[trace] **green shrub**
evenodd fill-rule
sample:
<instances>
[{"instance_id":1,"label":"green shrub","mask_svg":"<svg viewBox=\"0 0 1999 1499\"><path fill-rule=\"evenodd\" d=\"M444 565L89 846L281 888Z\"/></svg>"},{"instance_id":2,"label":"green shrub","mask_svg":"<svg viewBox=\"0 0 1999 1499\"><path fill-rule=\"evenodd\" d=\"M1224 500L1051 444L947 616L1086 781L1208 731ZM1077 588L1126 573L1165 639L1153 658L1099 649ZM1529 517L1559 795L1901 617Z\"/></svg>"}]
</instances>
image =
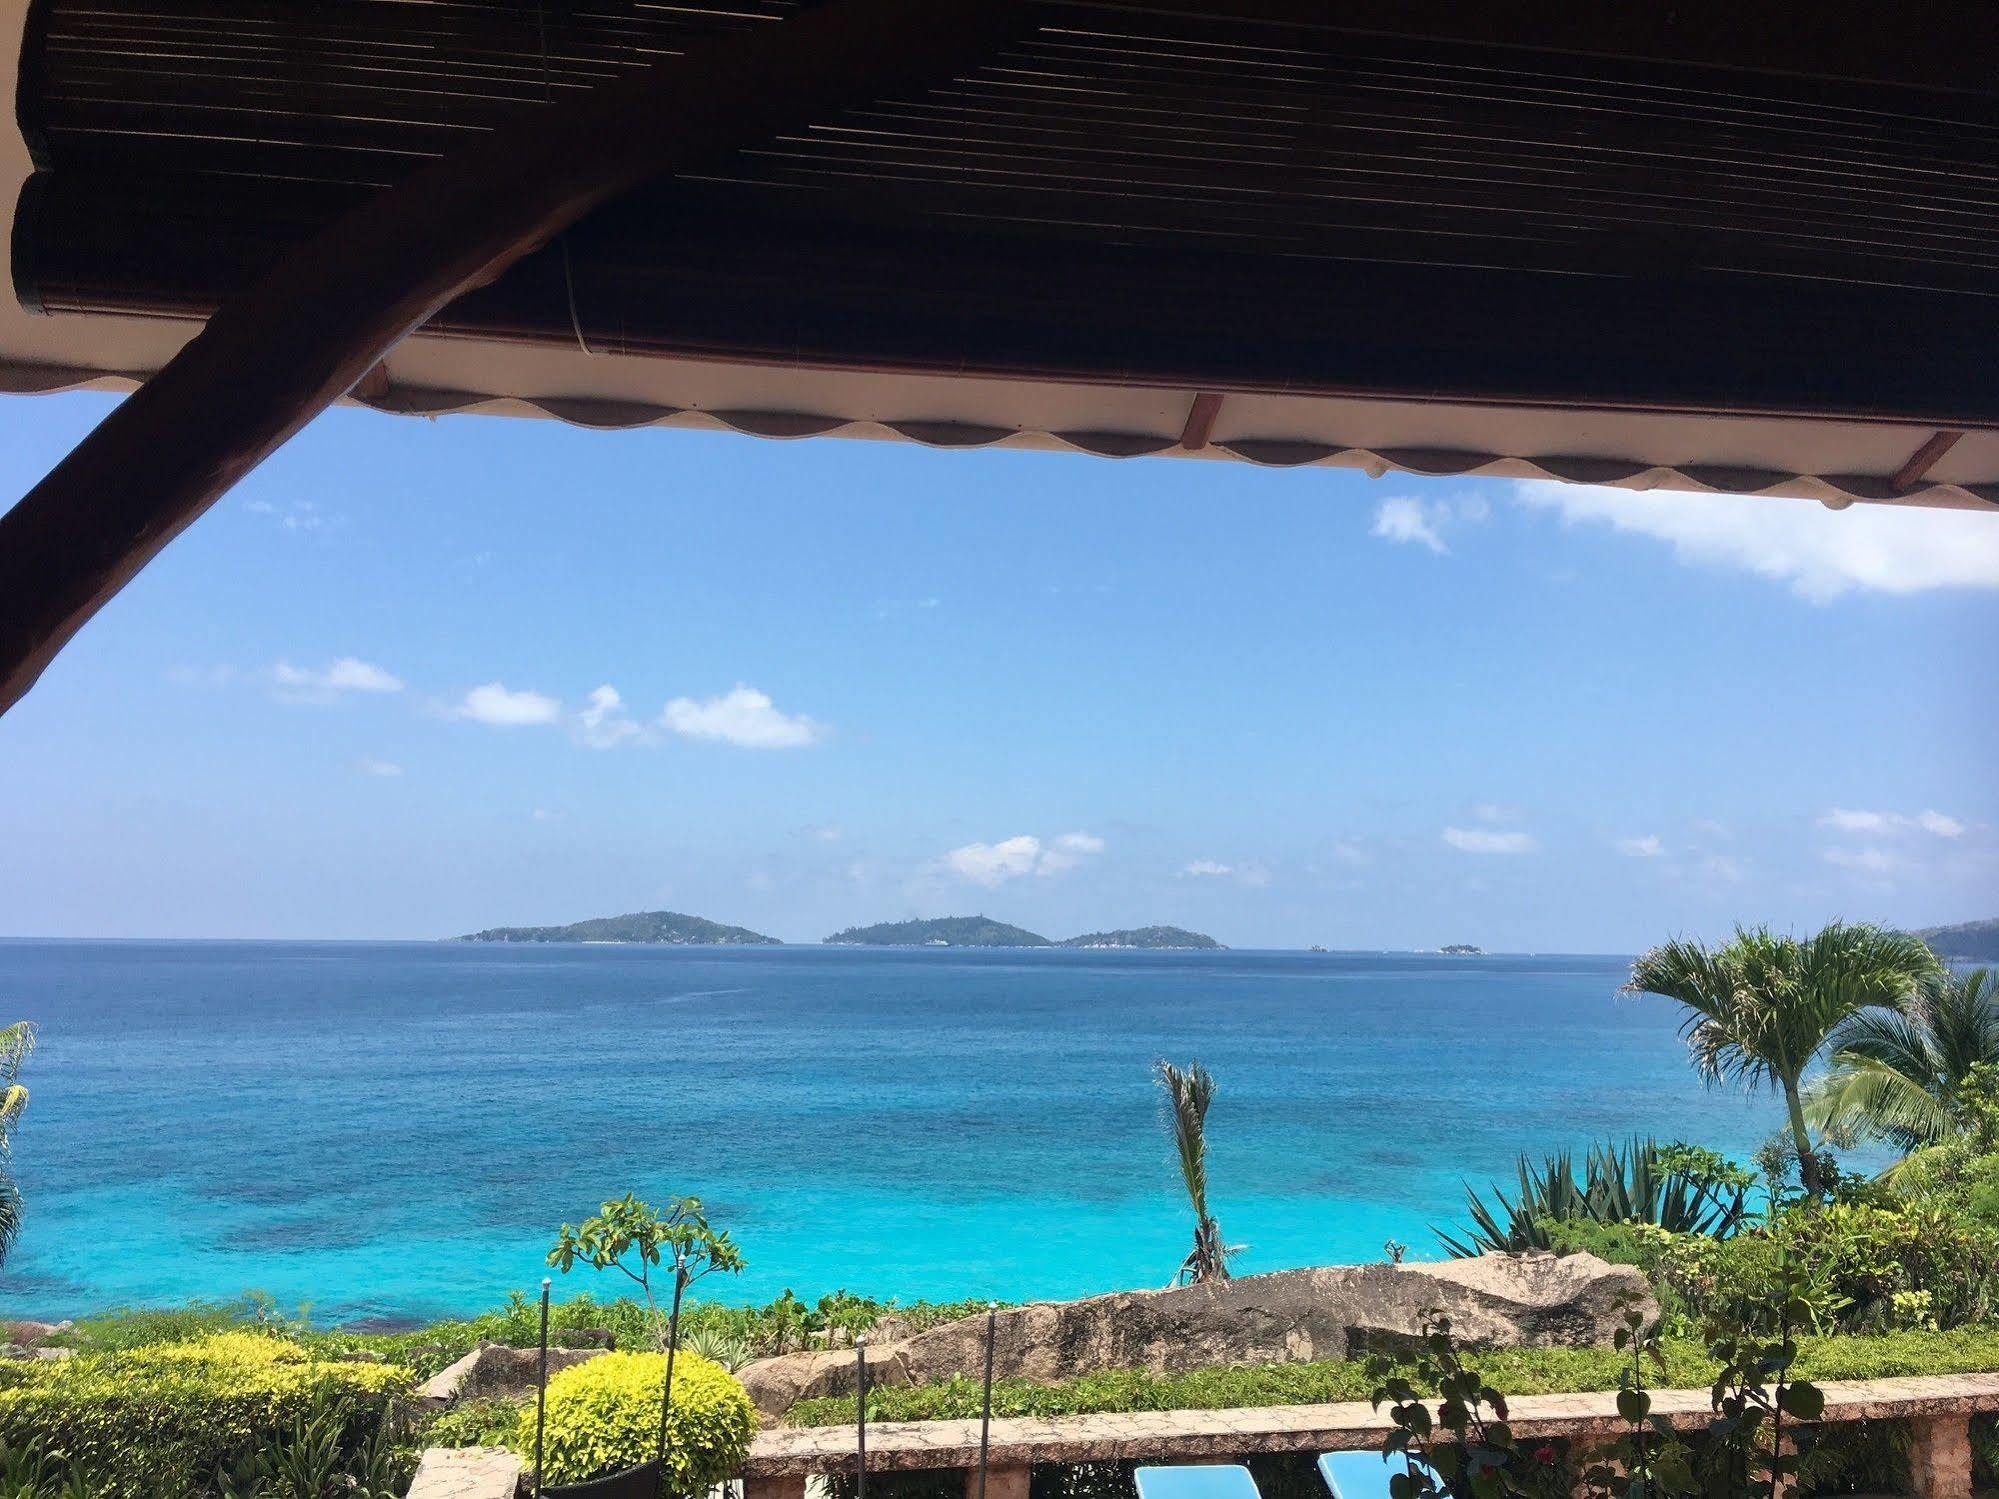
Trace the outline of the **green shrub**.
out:
<instances>
[{"instance_id":1,"label":"green shrub","mask_svg":"<svg viewBox=\"0 0 1999 1499\"><path fill-rule=\"evenodd\" d=\"M576 1365L551 1377L547 1390L543 1479L555 1483L577 1482L650 1461L656 1448L665 1359L657 1353L616 1352ZM667 1455L670 1492L699 1493L731 1474L745 1457L755 1426L755 1412L740 1382L707 1359L683 1351L676 1357ZM530 1403L522 1408L514 1433L515 1450L532 1458L536 1415Z\"/></svg>"},{"instance_id":2,"label":"green shrub","mask_svg":"<svg viewBox=\"0 0 1999 1499\"><path fill-rule=\"evenodd\" d=\"M524 1408L532 1421L533 1400L529 1398L487 1397L461 1401L427 1419L415 1433L420 1446L451 1448L509 1446L514 1442Z\"/></svg>"},{"instance_id":3,"label":"green shrub","mask_svg":"<svg viewBox=\"0 0 1999 1499\"><path fill-rule=\"evenodd\" d=\"M294 1342L263 1334L237 1331L31 1364L0 1392L0 1443L90 1475L94 1494L134 1499L190 1490L301 1425L331 1402L339 1402L351 1427L342 1438L359 1447L381 1423L390 1397L409 1385L409 1371L395 1365L320 1361Z\"/></svg>"}]
</instances>

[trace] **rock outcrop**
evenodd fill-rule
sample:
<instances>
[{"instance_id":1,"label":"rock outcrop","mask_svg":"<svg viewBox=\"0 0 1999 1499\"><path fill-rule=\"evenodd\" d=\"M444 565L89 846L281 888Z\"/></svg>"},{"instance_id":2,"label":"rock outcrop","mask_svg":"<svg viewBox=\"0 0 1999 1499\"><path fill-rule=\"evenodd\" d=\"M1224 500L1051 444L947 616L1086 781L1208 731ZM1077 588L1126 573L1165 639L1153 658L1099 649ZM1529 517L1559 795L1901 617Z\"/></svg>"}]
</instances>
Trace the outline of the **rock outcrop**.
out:
<instances>
[{"instance_id":1,"label":"rock outcrop","mask_svg":"<svg viewBox=\"0 0 1999 1499\"><path fill-rule=\"evenodd\" d=\"M1447 1315L1459 1340L1474 1347L1607 1346L1632 1307L1655 1321L1658 1307L1640 1273L1587 1255L1494 1255L1438 1263L1301 1269L1161 1291L1114 1293L1078 1301L1037 1303L998 1312L995 1337L995 1377L1050 1382L1095 1371L1136 1368L1162 1374L1200 1367L1352 1358L1414 1344L1428 1316ZM984 1317L973 1317L898 1340L869 1343L866 1356L871 1384L919 1384L979 1373L983 1365ZM792 1354L751 1364L740 1375L759 1411L776 1416L801 1399L853 1392L856 1355L841 1351Z\"/></svg>"},{"instance_id":2,"label":"rock outcrop","mask_svg":"<svg viewBox=\"0 0 1999 1499\"><path fill-rule=\"evenodd\" d=\"M535 1392L539 1382L540 1360L539 1349L517 1349L503 1344L484 1343L418 1387L413 1398L432 1407L446 1406L463 1399L518 1396ZM550 1348L547 1365L550 1375L603 1354L603 1348Z\"/></svg>"}]
</instances>

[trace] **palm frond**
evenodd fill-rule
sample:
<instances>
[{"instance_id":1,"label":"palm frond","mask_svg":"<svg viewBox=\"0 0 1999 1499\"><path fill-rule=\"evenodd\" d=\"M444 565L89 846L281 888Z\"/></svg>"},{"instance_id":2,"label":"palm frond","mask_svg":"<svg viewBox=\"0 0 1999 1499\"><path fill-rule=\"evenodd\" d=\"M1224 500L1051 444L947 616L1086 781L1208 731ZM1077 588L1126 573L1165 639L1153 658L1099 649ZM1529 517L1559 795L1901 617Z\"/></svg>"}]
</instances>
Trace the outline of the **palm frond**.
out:
<instances>
[{"instance_id":1,"label":"palm frond","mask_svg":"<svg viewBox=\"0 0 1999 1499\"><path fill-rule=\"evenodd\" d=\"M1999 1066L1999 988L1985 968L1960 976L1938 968L1921 976L1911 997L1898 1009L1874 1008L1847 1019L1834 1035L1830 1071L1808 1094L1807 1116L1817 1128L1884 1140L1911 1154L1939 1144L1960 1128L1958 1095L1977 1065Z\"/></svg>"},{"instance_id":2,"label":"palm frond","mask_svg":"<svg viewBox=\"0 0 1999 1499\"><path fill-rule=\"evenodd\" d=\"M1165 1097L1180 1170L1196 1222L1193 1248L1180 1268L1179 1279L1197 1282L1228 1278L1227 1259L1236 1249L1224 1244L1218 1225L1208 1212L1205 1123L1216 1090L1213 1075L1196 1060L1183 1069L1163 1059L1156 1063L1155 1073Z\"/></svg>"}]
</instances>

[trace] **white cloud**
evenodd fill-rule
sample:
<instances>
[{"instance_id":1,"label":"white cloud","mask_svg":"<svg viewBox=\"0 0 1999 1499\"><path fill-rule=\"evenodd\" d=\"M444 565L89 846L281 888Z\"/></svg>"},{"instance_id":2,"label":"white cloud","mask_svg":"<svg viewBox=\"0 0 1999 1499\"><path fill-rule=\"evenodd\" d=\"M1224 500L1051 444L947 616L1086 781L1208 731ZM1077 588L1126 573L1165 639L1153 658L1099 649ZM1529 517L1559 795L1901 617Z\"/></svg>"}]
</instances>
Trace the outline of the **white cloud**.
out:
<instances>
[{"instance_id":1,"label":"white cloud","mask_svg":"<svg viewBox=\"0 0 1999 1499\"><path fill-rule=\"evenodd\" d=\"M1740 883L1745 875L1742 866L1734 857L1716 854L1706 857L1700 866L1703 872L1726 883Z\"/></svg>"},{"instance_id":2,"label":"white cloud","mask_svg":"<svg viewBox=\"0 0 1999 1499\"><path fill-rule=\"evenodd\" d=\"M1413 497L1399 496L1383 500L1376 509L1370 534L1378 538L1398 543L1413 543L1425 546L1439 554L1445 553L1448 549L1437 527L1440 518L1422 501Z\"/></svg>"},{"instance_id":3,"label":"white cloud","mask_svg":"<svg viewBox=\"0 0 1999 1499\"><path fill-rule=\"evenodd\" d=\"M1035 835L1020 835L994 843L974 842L949 851L939 860L944 868L966 880L990 887L1027 875L1048 876L1074 868L1083 858L1104 851L1105 840L1081 831L1058 836L1046 843Z\"/></svg>"},{"instance_id":4,"label":"white cloud","mask_svg":"<svg viewBox=\"0 0 1999 1499\"><path fill-rule=\"evenodd\" d=\"M660 720L672 732L691 738L728 743L742 748L765 749L794 748L819 743L825 736L825 728L804 715L788 715L776 709L769 695L740 683L729 693L702 701L681 697L668 702Z\"/></svg>"},{"instance_id":5,"label":"white cloud","mask_svg":"<svg viewBox=\"0 0 1999 1499\"><path fill-rule=\"evenodd\" d=\"M1359 842L1352 840L1338 840L1331 847L1331 855L1339 861L1350 866L1356 866L1366 864L1369 858L1367 851Z\"/></svg>"},{"instance_id":6,"label":"white cloud","mask_svg":"<svg viewBox=\"0 0 1999 1499\"><path fill-rule=\"evenodd\" d=\"M405 684L390 672L376 665L349 656L337 658L322 669L299 668L282 659L272 668L271 675L278 696L287 702L332 703L346 693L392 693L401 691Z\"/></svg>"},{"instance_id":7,"label":"white cloud","mask_svg":"<svg viewBox=\"0 0 1999 1499\"><path fill-rule=\"evenodd\" d=\"M1460 523L1479 523L1491 513L1489 503L1481 496L1473 494L1450 500L1427 501L1413 496L1394 496L1384 500L1376 507L1369 534L1396 543L1420 544L1439 554L1448 553L1444 532Z\"/></svg>"},{"instance_id":8,"label":"white cloud","mask_svg":"<svg viewBox=\"0 0 1999 1499\"><path fill-rule=\"evenodd\" d=\"M1044 853L1040 840L1032 835L1019 835L994 844L975 842L950 851L942 858L946 867L966 880L990 887L1035 871Z\"/></svg>"},{"instance_id":9,"label":"white cloud","mask_svg":"<svg viewBox=\"0 0 1999 1499\"><path fill-rule=\"evenodd\" d=\"M1616 846L1617 851L1624 856L1638 858L1654 858L1663 854L1662 840L1656 835L1644 835L1624 838L1617 841Z\"/></svg>"},{"instance_id":10,"label":"white cloud","mask_svg":"<svg viewBox=\"0 0 1999 1499\"><path fill-rule=\"evenodd\" d=\"M1043 874L1059 872L1075 866L1082 858L1101 853L1106 845L1103 839L1085 832L1078 831L1058 835L1043 852L1038 872Z\"/></svg>"},{"instance_id":11,"label":"white cloud","mask_svg":"<svg viewBox=\"0 0 1999 1499\"><path fill-rule=\"evenodd\" d=\"M813 841L829 843L839 842L845 837L842 829L834 825L814 825L803 830L805 836Z\"/></svg>"},{"instance_id":12,"label":"white cloud","mask_svg":"<svg viewBox=\"0 0 1999 1499\"><path fill-rule=\"evenodd\" d=\"M1519 820L1520 814L1518 809L1492 803L1481 803L1473 807L1473 813L1479 820L1487 822L1509 822Z\"/></svg>"},{"instance_id":13,"label":"white cloud","mask_svg":"<svg viewBox=\"0 0 1999 1499\"><path fill-rule=\"evenodd\" d=\"M1819 825L1842 832L1879 835L1919 830L1944 838L1958 838L1965 831L1963 823L1932 808L1912 816L1890 811L1861 810L1834 807L1819 819Z\"/></svg>"},{"instance_id":14,"label":"white cloud","mask_svg":"<svg viewBox=\"0 0 1999 1499\"><path fill-rule=\"evenodd\" d=\"M608 749L628 741L644 738L644 727L624 714L621 696L613 686L604 683L590 693L587 706L577 715L576 736L583 743L593 748Z\"/></svg>"},{"instance_id":15,"label":"white cloud","mask_svg":"<svg viewBox=\"0 0 1999 1499\"><path fill-rule=\"evenodd\" d=\"M379 759L363 758L359 763L359 767L364 773L379 777L400 777L404 772L403 767L393 762Z\"/></svg>"},{"instance_id":16,"label":"white cloud","mask_svg":"<svg viewBox=\"0 0 1999 1499\"><path fill-rule=\"evenodd\" d=\"M1235 867L1231 864L1205 859L1198 859L1189 862L1183 866L1180 872L1182 877L1226 877L1235 873Z\"/></svg>"},{"instance_id":17,"label":"white cloud","mask_svg":"<svg viewBox=\"0 0 1999 1499\"><path fill-rule=\"evenodd\" d=\"M1853 872L1877 876L1885 875L1895 868L1896 862L1892 856L1880 848L1869 847L1857 850L1833 848L1824 851L1823 856L1826 862Z\"/></svg>"},{"instance_id":18,"label":"white cloud","mask_svg":"<svg viewBox=\"0 0 1999 1499\"><path fill-rule=\"evenodd\" d=\"M1447 844L1464 852L1478 854L1499 854L1508 855L1532 852L1536 847L1535 840L1525 832L1484 829L1464 829L1453 826L1445 828L1441 836Z\"/></svg>"},{"instance_id":19,"label":"white cloud","mask_svg":"<svg viewBox=\"0 0 1999 1499\"><path fill-rule=\"evenodd\" d=\"M1513 490L1520 504L1557 512L1567 524L1599 523L1666 542L1681 561L1741 569L1790 586L1800 597L1823 604L1855 588L1899 595L1944 587L1999 588L1999 527L1991 516L1975 512L1859 503L1837 513L1809 500L1659 490L1637 491L1545 481L1520 481Z\"/></svg>"},{"instance_id":20,"label":"white cloud","mask_svg":"<svg viewBox=\"0 0 1999 1499\"><path fill-rule=\"evenodd\" d=\"M502 682L495 681L471 689L457 708L452 711L455 716L494 726L528 726L555 723L559 715L561 706L555 699L531 690L509 691Z\"/></svg>"},{"instance_id":21,"label":"white cloud","mask_svg":"<svg viewBox=\"0 0 1999 1499\"><path fill-rule=\"evenodd\" d=\"M558 820L562 814L558 812L543 808L535 808L531 815L533 820L541 822L548 822Z\"/></svg>"}]
</instances>

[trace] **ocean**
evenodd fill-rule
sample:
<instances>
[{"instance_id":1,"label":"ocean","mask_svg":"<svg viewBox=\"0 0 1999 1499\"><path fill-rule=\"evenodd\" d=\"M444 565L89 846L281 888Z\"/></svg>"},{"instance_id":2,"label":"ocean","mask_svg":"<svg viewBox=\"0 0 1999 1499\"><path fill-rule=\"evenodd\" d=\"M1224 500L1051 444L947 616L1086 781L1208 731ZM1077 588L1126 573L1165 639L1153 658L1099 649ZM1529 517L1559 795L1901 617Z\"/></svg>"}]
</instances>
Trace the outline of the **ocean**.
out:
<instances>
[{"instance_id":1,"label":"ocean","mask_svg":"<svg viewBox=\"0 0 1999 1499\"><path fill-rule=\"evenodd\" d=\"M1382 1258L1391 1238L1417 1259L1440 1256L1432 1225L1461 1221L1465 1181L1510 1180L1514 1154L1645 1132L1747 1155L1782 1120L1774 1099L1706 1091L1688 1066L1669 1003L1617 996L1626 957L528 946L442 944L0 941L0 1019L35 1019L42 1042L23 1075L33 1097L13 1150L27 1226L0 1274L0 1310L35 1317L264 1291L325 1321L467 1313L537 1285L554 1231L612 1195L694 1193L744 1247L746 1272L701 1293L735 1301L835 1290L928 1298L1065 1296L1166 1283L1186 1248L1191 1226L1150 1066L1161 1056L1207 1063L1220 1084L1209 1122L1211 1200L1241 1272ZM557 1292L620 1287L576 1270Z\"/></svg>"}]
</instances>

